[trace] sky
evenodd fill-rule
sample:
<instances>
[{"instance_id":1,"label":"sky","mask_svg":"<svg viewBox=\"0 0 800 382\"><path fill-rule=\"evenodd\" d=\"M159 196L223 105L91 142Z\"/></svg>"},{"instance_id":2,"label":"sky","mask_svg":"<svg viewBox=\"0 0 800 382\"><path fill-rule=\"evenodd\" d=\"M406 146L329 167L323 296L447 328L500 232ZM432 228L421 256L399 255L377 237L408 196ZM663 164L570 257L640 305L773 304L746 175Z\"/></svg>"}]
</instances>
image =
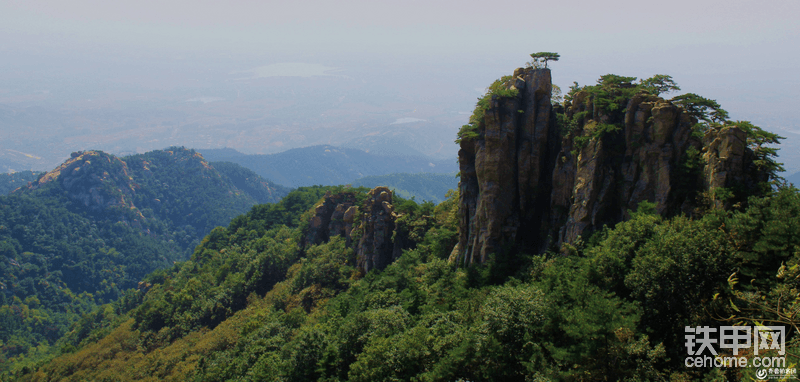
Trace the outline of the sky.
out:
<instances>
[{"instance_id":1,"label":"sky","mask_svg":"<svg viewBox=\"0 0 800 382\"><path fill-rule=\"evenodd\" d=\"M259 94L280 85L307 90L293 102L301 103L313 93L342 98L368 92L372 102L388 113L385 120L370 119L349 109L363 107L365 100L333 105L310 102L308 109L322 116L332 110L355 116L325 123L311 120L298 122L305 129L315 130L314 122L326 127L315 133L266 142L275 130L248 139L219 138L220 142L244 151L267 152L321 142L351 139L360 132L341 133L349 124L379 127L401 119L426 121L443 136L453 133L474 105L476 95L493 80L525 64L531 51L559 51L562 60L551 64L555 83L566 89L574 81L585 85L608 73L645 78L657 74L670 74L685 92L693 92L718 101L736 119L745 119L787 137L783 157L790 171L799 171L800 120L794 111L800 98L800 76L796 70L800 52L800 2L795 0L753 1L680 0L667 2L615 1L370 1L190 1L0 0L0 104L14 110L40 106L59 113L69 109L76 121L82 109L114 116L130 113L131 102L88 106L88 99L113 98L112 93L153 100L152 104L136 104L136 113L149 116L168 111L181 114L174 126L188 126L193 117L211 130L213 115L235 118L234 90L238 101L249 91L249 99L276 100ZM172 137L145 137L133 148L120 143L86 142L124 151L158 148L161 143L181 144L182 135L173 131ZM186 110L187 105L163 106L178 100L192 100L216 111ZM114 131L115 137L137 135L118 131L144 126L127 114L128 123ZM0 149L29 149L30 142L17 139L17 147L0 141ZM294 79L285 83L258 81L259 74ZM14 138L11 124L0 125L3 140ZM423 110L426 106L437 110L422 116L399 110ZM82 142L64 132L63 142ZM64 150L75 149L80 143L62 144ZM263 151L251 144L265 138ZM97 124L108 123L98 117L85 117ZM256 104L247 104L249 114L256 110ZM286 127L287 121L281 120L272 124ZM55 142L48 151L62 150ZM349 93L336 89L349 86Z\"/></svg>"}]
</instances>

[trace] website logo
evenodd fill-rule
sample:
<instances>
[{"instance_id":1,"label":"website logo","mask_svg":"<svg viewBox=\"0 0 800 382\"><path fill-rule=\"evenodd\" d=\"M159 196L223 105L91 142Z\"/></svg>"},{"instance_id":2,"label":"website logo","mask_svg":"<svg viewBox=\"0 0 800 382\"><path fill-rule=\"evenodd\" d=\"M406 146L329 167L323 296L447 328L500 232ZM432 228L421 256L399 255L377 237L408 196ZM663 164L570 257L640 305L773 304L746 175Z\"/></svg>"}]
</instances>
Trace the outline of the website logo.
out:
<instances>
[{"instance_id":1,"label":"website logo","mask_svg":"<svg viewBox=\"0 0 800 382\"><path fill-rule=\"evenodd\" d=\"M690 327L685 326L685 344L688 355L685 359L685 366L690 368L729 367L736 367L743 368L752 367L757 368L756 377L761 380L770 379L796 379L796 368L787 368L785 343L786 339L786 328L782 326L722 326L718 328L707 326Z\"/></svg>"}]
</instances>

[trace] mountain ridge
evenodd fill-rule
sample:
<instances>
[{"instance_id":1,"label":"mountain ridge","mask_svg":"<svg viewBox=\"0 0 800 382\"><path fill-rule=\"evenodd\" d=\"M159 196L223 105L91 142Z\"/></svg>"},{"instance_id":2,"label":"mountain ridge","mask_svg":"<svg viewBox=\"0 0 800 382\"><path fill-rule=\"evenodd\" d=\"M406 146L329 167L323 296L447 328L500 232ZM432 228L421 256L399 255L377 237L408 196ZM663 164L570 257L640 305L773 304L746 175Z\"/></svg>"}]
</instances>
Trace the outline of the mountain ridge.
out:
<instances>
[{"instance_id":1,"label":"mountain ridge","mask_svg":"<svg viewBox=\"0 0 800 382\"><path fill-rule=\"evenodd\" d=\"M288 190L263 179L254 173L237 165L223 164L218 171L195 152L179 147L121 158L99 151L76 152L61 165L18 188L9 195L0 196L0 324L0 373L5 373L8 359L45 357L49 348L76 323L99 304L127 298L147 274L185 259L205 234L218 225L228 225L231 220L260 202L277 202Z\"/></svg>"},{"instance_id":2,"label":"mountain ridge","mask_svg":"<svg viewBox=\"0 0 800 382\"><path fill-rule=\"evenodd\" d=\"M256 155L231 153L230 149L223 151L208 149L204 155L212 161L227 161L241 165L254 171L261 176L272 180L280 184L291 187L318 185L334 185L347 184L356 179L366 176L396 173L419 173L423 172L442 173L449 173L457 171L456 160L435 160L427 157L391 155L379 155L358 149L337 147L330 145L318 145L302 148L291 149L277 154Z\"/></svg>"}]
</instances>

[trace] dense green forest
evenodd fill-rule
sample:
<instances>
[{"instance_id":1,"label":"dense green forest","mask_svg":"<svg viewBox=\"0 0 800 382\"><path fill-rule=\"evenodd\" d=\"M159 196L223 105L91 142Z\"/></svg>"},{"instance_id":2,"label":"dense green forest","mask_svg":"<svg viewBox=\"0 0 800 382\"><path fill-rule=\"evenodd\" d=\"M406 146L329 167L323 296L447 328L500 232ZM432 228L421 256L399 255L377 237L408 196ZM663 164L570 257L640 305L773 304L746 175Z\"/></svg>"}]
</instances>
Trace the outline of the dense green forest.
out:
<instances>
[{"instance_id":1,"label":"dense green forest","mask_svg":"<svg viewBox=\"0 0 800 382\"><path fill-rule=\"evenodd\" d=\"M139 287L139 282L152 271L165 268L188 257L203 236L216 226L225 225L255 204L276 201L286 194L286 189L272 184L238 165L220 163L219 170L210 166L194 152L179 147L119 159L101 152L88 152L74 155L71 161L42 177L43 182L18 190L9 196L0 196L0 332L0 372L5 372L11 364L25 364L57 351L53 346L78 320L97 306L117 300Z\"/></svg>"},{"instance_id":2,"label":"dense green forest","mask_svg":"<svg viewBox=\"0 0 800 382\"><path fill-rule=\"evenodd\" d=\"M21 377L25 380L99 380L120 378L134 380L538 380L686 380L708 378L743 379L752 369L684 368L684 326L716 325L741 320L793 320L796 293L800 239L800 195L795 188L781 188L765 197L749 199L749 207L734 211L712 210L701 219L661 218L645 204L629 220L571 247L572 254L526 255L526 266L506 272L500 283L488 267L458 268L447 261L456 238L457 195L436 206L405 201L395 203L411 224L425 229L418 244L385 269L363 275L356 270L353 252L339 236L322 245L300 247L304 213L327 189L313 188L294 191L281 204L260 206L207 236L188 261L147 276L148 287L86 316L61 342L64 355ZM796 336L790 337L789 352L797 354Z\"/></svg>"},{"instance_id":3,"label":"dense green forest","mask_svg":"<svg viewBox=\"0 0 800 382\"><path fill-rule=\"evenodd\" d=\"M134 288L99 306L87 305L78 321L56 341L46 357L14 358L6 369L9 378L24 381L144 380L149 381L443 381L752 380L757 367L687 367L686 327L786 325L786 367L796 368L800 348L797 313L800 309L800 192L779 179L774 146L781 138L739 120L759 183L708 193L697 192L693 213L657 214L656 203L641 202L620 221L536 254L512 242L483 264L459 265L456 260L463 210L457 190L439 204L404 199L387 191L342 186L298 188L276 203L258 205L205 236L188 259L149 274ZM676 86L667 75L637 82L634 78L607 75L595 85L574 88L565 96L569 102L581 92L612 117L635 94L657 94ZM697 136L732 126L725 111L714 101L691 94L669 100L691 116ZM581 130L581 124L589 115L555 115L563 139L584 146L621 131L617 117ZM508 78L495 83L488 96L479 101L476 114L490 114L495 97L514 97ZM682 161L678 172L690 186L705 161L699 150ZM382 251L392 256L389 266L365 269L363 260ZM482 134L479 118L459 132L459 139L475 139ZM154 204L143 216L160 214L184 223L185 216ZM32 313L40 300L27 299L22 302ZM755 355L748 350L737 355L751 361ZM776 356L776 350L767 349L759 356ZM323 230L348 234L316 235ZM2 250L20 252L9 244ZM719 355L731 357L730 348Z\"/></svg>"}]
</instances>

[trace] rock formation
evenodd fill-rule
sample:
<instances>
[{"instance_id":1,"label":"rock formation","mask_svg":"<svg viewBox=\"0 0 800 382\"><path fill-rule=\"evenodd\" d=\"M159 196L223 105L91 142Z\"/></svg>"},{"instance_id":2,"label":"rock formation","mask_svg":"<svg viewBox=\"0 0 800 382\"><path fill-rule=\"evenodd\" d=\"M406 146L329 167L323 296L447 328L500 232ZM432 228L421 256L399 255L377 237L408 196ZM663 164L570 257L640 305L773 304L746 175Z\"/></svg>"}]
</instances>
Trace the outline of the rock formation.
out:
<instances>
[{"instance_id":1,"label":"rock formation","mask_svg":"<svg viewBox=\"0 0 800 382\"><path fill-rule=\"evenodd\" d=\"M58 182L71 198L86 207L90 212L97 213L113 209L120 211L131 210L137 215L142 216L133 204L133 198L136 193L136 185L130 175L127 164L119 158L100 151L83 151L72 153L70 158L61 165L43 176L36 182L32 182L26 189L31 190L38 189L51 182Z\"/></svg>"},{"instance_id":2,"label":"rock formation","mask_svg":"<svg viewBox=\"0 0 800 382\"><path fill-rule=\"evenodd\" d=\"M347 245L354 249L357 267L364 273L377 269L383 269L399 257L404 249L412 248L416 245L415 236L420 234L404 220L400 219L403 215L396 213L393 204L393 192L387 187L376 187L367 193L366 198L360 206L356 205L356 197L354 192L327 193L316 207L303 237L303 247L325 243L332 237L337 235L346 238ZM427 222L430 217L422 217L422 222ZM423 224L423 229L430 227Z\"/></svg>"},{"instance_id":3,"label":"rock formation","mask_svg":"<svg viewBox=\"0 0 800 382\"><path fill-rule=\"evenodd\" d=\"M355 205L356 201L354 192L347 192L332 194L328 191L324 197L323 202L315 207L315 212L309 224L309 228L304 238L303 246L320 244L328 241L331 236L341 236L346 238L348 246L351 242L350 235L358 209Z\"/></svg>"},{"instance_id":4,"label":"rock formation","mask_svg":"<svg viewBox=\"0 0 800 382\"><path fill-rule=\"evenodd\" d=\"M706 190L715 190L724 189L729 191L742 189L749 190L757 189L759 183L768 182L768 174L759 171L754 164L755 157L753 152L747 148L747 133L737 128L724 128L718 131L711 131L704 136L703 160L706 164L703 173L703 183ZM715 207L720 208L728 208L737 198L722 199L717 195L709 195ZM748 192L740 193L746 195Z\"/></svg>"},{"instance_id":5,"label":"rock formation","mask_svg":"<svg viewBox=\"0 0 800 382\"><path fill-rule=\"evenodd\" d=\"M371 269L383 269L393 261L395 252L392 238L395 228L395 220L399 217L395 214L392 202L392 191L386 187L377 187L368 193L365 201L359 229L360 233L360 238L356 248L357 267L368 273Z\"/></svg>"},{"instance_id":6,"label":"rock formation","mask_svg":"<svg viewBox=\"0 0 800 382\"><path fill-rule=\"evenodd\" d=\"M565 242L571 242L607 225L612 226L623 219L643 201L655 202L657 212L663 215L682 213L692 214L697 207L699 195L716 188L744 182L750 187L758 182L748 170L752 155L746 145L744 132L736 128L710 130L704 139L692 129L698 121L679 106L652 94L640 92L620 102L616 109L602 108L588 91L579 91L564 106L552 104L550 69L516 69L506 86L519 92L514 96L493 95L474 136L462 137L460 144L460 240L451 259L466 264L487 262L494 254L501 255L510 251L541 253L548 249L557 249ZM691 168L691 162L705 163L704 167Z\"/></svg>"}]
</instances>

